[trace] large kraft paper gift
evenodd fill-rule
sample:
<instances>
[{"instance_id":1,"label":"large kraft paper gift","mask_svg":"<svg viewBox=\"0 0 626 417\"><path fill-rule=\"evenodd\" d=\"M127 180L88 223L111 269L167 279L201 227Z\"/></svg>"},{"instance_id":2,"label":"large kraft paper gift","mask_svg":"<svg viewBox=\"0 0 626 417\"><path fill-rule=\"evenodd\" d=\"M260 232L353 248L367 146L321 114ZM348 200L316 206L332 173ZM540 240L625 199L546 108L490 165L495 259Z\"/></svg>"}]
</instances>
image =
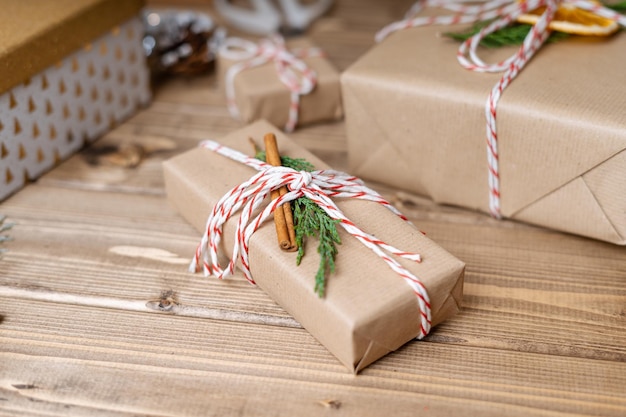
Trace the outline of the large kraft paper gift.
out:
<instances>
[{"instance_id":1,"label":"large kraft paper gift","mask_svg":"<svg viewBox=\"0 0 626 417\"><path fill-rule=\"evenodd\" d=\"M410 286L380 258L340 227L341 244L338 248L335 272L328 277L324 298L320 298L314 291L315 277L319 262L316 238L309 241L301 264L297 267L294 252L285 252L279 248L273 221L267 221L252 235L249 246L250 270L257 285L298 321L348 368L356 372L388 353L397 349L420 334L420 310L417 298ZM426 288L430 299L433 326L458 312L462 295L464 264L429 239L411 224L404 221L385 207L373 202L350 199L336 202L339 208L361 229L402 250L416 252L422 256L421 264L398 258L401 264L418 277ZM196 148L164 162L165 183L169 202L198 230L205 231L207 218L214 205L227 191L252 177L256 173L254 169L207 149ZM319 168L328 168L323 162L293 142L266 121L259 121L218 140L219 144L250 154L252 150L248 138L252 137L260 144L265 133L275 132L281 155L306 159ZM230 257L238 214L226 222L221 250ZM226 278L222 284L229 285Z\"/></svg>"},{"instance_id":2,"label":"large kraft paper gift","mask_svg":"<svg viewBox=\"0 0 626 417\"><path fill-rule=\"evenodd\" d=\"M292 131L295 127L317 122L337 120L343 118L343 111L341 99L340 74L320 50L305 38L290 39L285 45L283 39L277 36L257 43L238 38L230 38L221 46L217 57L218 75L218 84L225 92L231 114L246 123L262 119L266 120L277 126L285 127L285 131ZM299 95L298 104L294 104L290 88L280 79L280 72L291 71L294 76L294 88L305 91L311 75L315 80L312 90ZM284 63L285 69L277 69L277 61ZM282 53L278 50L286 46Z\"/></svg>"},{"instance_id":3,"label":"large kraft paper gift","mask_svg":"<svg viewBox=\"0 0 626 417\"><path fill-rule=\"evenodd\" d=\"M506 217L622 245L626 244L626 73L626 33L621 32L607 38L575 37L544 45L502 94L497 111L501 214ZM441 33L465 30L465 25L410 28L395 32L371 49L342 75L342 88L346 117L350 168L353 174L399 187L431 198L437 202L489 212L489 196L485 109L486 98L503 74L477 73L463 68L456 59L459 44ZM514 53L518 48L480 49L481 58L488 62L496 62Z\"/></svg>"}]
</instances>

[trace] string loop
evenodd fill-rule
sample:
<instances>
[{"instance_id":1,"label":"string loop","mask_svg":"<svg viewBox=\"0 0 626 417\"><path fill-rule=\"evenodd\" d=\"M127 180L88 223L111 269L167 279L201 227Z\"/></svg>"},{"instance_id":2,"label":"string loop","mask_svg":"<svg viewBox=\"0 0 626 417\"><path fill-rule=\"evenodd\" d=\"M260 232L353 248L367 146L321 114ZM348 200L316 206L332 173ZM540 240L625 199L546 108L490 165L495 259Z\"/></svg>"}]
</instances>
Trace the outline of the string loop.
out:
<instances>
[{"instance_id":1,"label":"string loop","mask_svg":"<svg viewBox=\"0 0 626 417\"><path fill-rule=\"evenodd\" d=\"M235 77L244 70L263 65L269 62L273 62L279 79L287 88L290 93L290 101L288 117L284 130L289 133L294 130L298 122L300 107L300 97L311 93L317 85L317 74L302 59L308 57L320 57L325 55L321 49L312 47L287 50L283 36L276 34L268 38L261 40L258 44L244 39L233 37L226 39L220 49L220 55L227 59L238 61L227 70L225 77L225 85L228 109L232 117L239 118L241 114L236 102L234 83Z\"/></svg>"}]
</instances>

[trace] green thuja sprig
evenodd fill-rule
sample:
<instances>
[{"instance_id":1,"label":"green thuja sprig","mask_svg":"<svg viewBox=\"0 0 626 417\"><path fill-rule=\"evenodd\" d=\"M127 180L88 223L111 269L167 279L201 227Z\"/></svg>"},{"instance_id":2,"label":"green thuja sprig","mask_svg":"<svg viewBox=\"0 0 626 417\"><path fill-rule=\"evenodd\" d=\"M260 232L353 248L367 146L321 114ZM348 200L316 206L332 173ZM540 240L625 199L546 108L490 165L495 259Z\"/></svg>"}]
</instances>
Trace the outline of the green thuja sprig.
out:
<instances>
[{"instance_id":1,"label":"green thuja sprig","mask_svg":"<svg viewBox=\"0 0 626 417\"><path fill-rule=\"evenodd\" d=\"M610 5L605 5L605 7L609 8L619 13L626 13L626 1L622 1L622 2Z\"/></svg>"},{"instance_id":2,"label":"green thuja sprig","mask_svg":"<svg viewBox=\"0 0 626 417\"><path fill-rule=\"evenodd\" d=\"M510 46L521 45L532 27L531 25L519 23L515 23L502 28L486 36L481 40L480 45L489 48L496 48L506 46ZM474 24L469 30L462 32L450 32L444 33L444 35L461 42L466 40L478 33L485 27L489 25L492 21L485 21ZM570 34L553 31L548 38L547 42L555 42L567 38Z\"/></svg>"},{"instance_id":3,"label":"green thuja sprig","mask_svg":"<svg viewBox=\"0 0 626 417\"><path fill-rule=\"evenodd\" d=\"M481 41L480 45L489 48L495 48L505 46L512 46L521 45L528 34L532 26L528 24L519 23L515 23L502 28L488 35ZM482 29L490 24L493 20L485 21L474 24L469 30L462 32L450 32L444 33L444 35L461 42L465 41L476 34ZM548 38L546 42L556 42L567 38L571 35L561 32L553 31ZM604 6L619 13L626 13L626 0L615 4L606 5Z\"/></svg>"},{"instance_id":4,"label":"green thuja sprig","mask_svg":"<svg viewBox=\"0 0 626 417\"><path fill-rule=\"evenodd\" d=\"M305 246L307 238L316 236L319 242L317 251L320 256L320 262L315 277L315 283L314 292L324 298L327 276L335 271L335 259L338 252L337 246L341 241L337 228L339 221L332 218L308 197L300 197L292 202L292 206L294 221L294 226L298 248L296 262L299 266L305 254ZM314 165L302 158L293 158L281 156L281 165L297 170L310 172L314 170ZM258 151L254 157L265 162L265 151Z\"/></svg>"},{"instance_id":5,"label":"green thuja sprig","mask_svg":"<svg viewBox=\"0 0 626 417\"><path fill-rule=\"evenodd\" d=\"M293 158L285 156L281 156L281 163L283 166L291 168L298 171L304 171L311 172L316 168L311 163L303 158ZM255 156L255 158L266 162L266 156L265 151L258 151Z\"/></svg>"},{"instance_id":6,"label":"green thuja sprig","mask_svg":"<svg viewBox=\"0 0 626 417\"><path fill-rule=\"evenodd\" d=\"M337 230L338 220L333 219L315 203L307 197L302 197L295 200L293 204L294 222L298 250L296 264L299 265L304 255L304 247L306 238L317 236L319 242L317 251L320 255L320 263L315 278L315 286L314 290L320 297L324 297L326 280L327 276L335 271L335 259L338 252L336 245L341 243L341 239Z\"/></svg>"}]
</instances>

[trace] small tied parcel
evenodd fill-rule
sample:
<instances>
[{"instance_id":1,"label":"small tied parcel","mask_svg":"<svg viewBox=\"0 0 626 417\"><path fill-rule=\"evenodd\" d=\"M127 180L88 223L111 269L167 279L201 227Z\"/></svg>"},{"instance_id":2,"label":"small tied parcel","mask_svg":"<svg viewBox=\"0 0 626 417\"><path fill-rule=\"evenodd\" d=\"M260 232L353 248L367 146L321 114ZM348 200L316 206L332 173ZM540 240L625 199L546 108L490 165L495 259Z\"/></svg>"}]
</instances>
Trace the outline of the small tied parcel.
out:
<instances>
[{"instance_id":1,"label":"small tied parcel","mask_svg":"<svg viewBox=\"0 0 626 417\"><path fill-rule=\"evenodd\" d=\"M249 280L254 282L299 322L349 369L356 372L415 338L424 336L429 326L438 324L458 311L462 296L464 264L439 246L384 204L372 191L354 192L354 197L369 194L376 202L355 198L331 198L331 202L320 197L328 207L336 205L331 211L345 217L338 229L341 240L335 262L335 272L329 275L324 298L314 291L319 259L313 242L309 242L301 264L296 266L296 253L282 250L278 245L275 226L269 222L261 223L256 229L256 217L269 201L250 213L245 205L221 226L217 227L214 215L230 211L221 205L228 197L243 195L237 186L247 182L256 184L273 180L262 176L271 173L262 166L258 173L253 167L261 163L243 155L253 153L248 138L259 140L269 131L276 134L281 155L293 158L305 158L318 170L305 175L296 188L313 190L317 187L326 187L329 196L343 186L334 180L359 183L359 179L331 171L323 162L295 143L266 121L258 121L225 137L172 158L163 164L168 199L184 218L204 234L213 230L213 237L200 245L196 260L200 267L205 266L206 272L227 271L214 264L207 253L213 251L233 257L236 240L240 266ZM243 212L253 229L236 228ZM300 178L299 171L276 167L288 177ZM240 160L234 160L224 154L233 154ZM415 254L421 255L421 262L415 262ZM254 193L247 193L245 198L253 198Z\"/></svg>"},{"instance_id":2,"label":"small tied parcel","mask_svg":"<svg viewBox=\"0 0 626 417\"><path fill-rule=\"evenodd\" d=\"M306 38L291 39L287 41L277 34L256 43L240 38L228 38L221 46L217 55L219 86L224 89L229 110L232 116L247 123L263 119L290 132L300 126L317 122L337 120L343 118L343 110L341 100L340 74L327 59L323 51L315 46Z\"/></svg>"}]
</instances>

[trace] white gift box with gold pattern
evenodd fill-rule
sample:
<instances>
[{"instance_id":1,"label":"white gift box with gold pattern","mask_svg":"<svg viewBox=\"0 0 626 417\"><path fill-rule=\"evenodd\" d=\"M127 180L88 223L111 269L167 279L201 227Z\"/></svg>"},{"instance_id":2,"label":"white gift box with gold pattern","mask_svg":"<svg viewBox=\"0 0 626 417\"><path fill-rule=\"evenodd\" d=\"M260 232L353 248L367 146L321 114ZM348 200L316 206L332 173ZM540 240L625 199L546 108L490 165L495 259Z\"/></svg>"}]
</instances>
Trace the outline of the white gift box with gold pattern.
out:
<instances>
[{"instance_id":1,"label":"white gift box with gold pattern","mask_svg":"<svg viewBox=\"0 0 626 417\"><path fill-rule=\"evenodd\" d=\"M9 13L0 18L0 25L7 22L17 28L16 32L36 21L40 25L34 29L22 31L8 40L0 38L0 66L5 84L0 83L0 200L5 198L79 149L85 144L94 140L148 102L150 98L149 75L142 46L143 27L138 15L142 1L114 0L61 0L53 2L38 0L20 3L16 0L9 0ZM70 45L59 46L67 40Z\"/></svg>"}]
</instances>

